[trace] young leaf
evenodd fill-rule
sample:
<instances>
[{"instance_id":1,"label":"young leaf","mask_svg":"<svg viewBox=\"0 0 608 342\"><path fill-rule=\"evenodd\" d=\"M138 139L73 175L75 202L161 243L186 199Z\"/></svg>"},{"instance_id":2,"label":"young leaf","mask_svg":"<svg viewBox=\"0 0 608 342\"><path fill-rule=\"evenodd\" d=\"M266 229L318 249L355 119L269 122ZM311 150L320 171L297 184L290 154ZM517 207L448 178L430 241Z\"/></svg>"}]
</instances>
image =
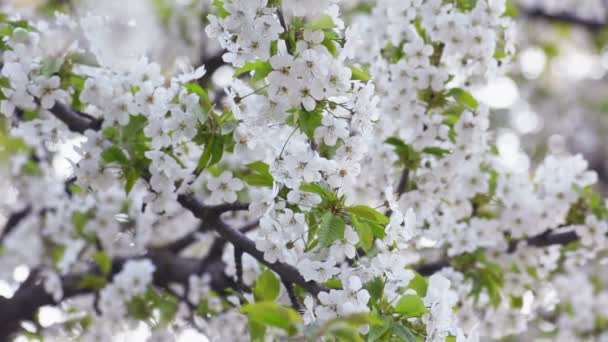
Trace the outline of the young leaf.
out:
<instances>
[{"instance_id":1,"label":"young leaf","mask_svg":"<svg viewBox=\"0 0 608 342\"><path fill-rule=\"evenodd\" d=\"M428 279L420 275L419 273L415 272L415 275L413 279L409 281L408 287L416 291L418 295L422 297L426 296L426 294L428 286Z\"/></svg>"},{"instance_id":2,"label":"young leaf","mask_svg":"<svg viewBox=\"0 0 608 342\"><path fill-rule=\"evenodd\" d=\"M84 289L93 289L98 290L104 288L107 284L107 279L103 276L101 276L93 274L87 274L82 278L78 284L78 287Z\"/></svg>"},{"instance_id":3,"label":"young leaf","mask_svg":"<svg viewBox=\"0 0 608 342\"><path fill-rule=\"evenodd\" d=\"M312 30L316 30L331 29L335 27L335 25L332 19L329 15L324 15L313 21L306 24L305 23L305 28L311 29Z\"/></svg>"},{"instance_id":4,"label":"young leaf","mask_svg":"<svg viewBox=\"0 0 608 342\"><path fill-rule=\"evenodd\" d=\"M258 59L254 62L248 62L242 67L237 70L234 75L236 77L241 75L244 73L253 71L253 80L258 81L262 80L273 70L271 64L267 61L263 61Z\"/></svg>"},{"instance_id":5,"label":"young leaf","mask_svg":"<svg viewBox=\"0 0 608 342\"><path fill-rule=\"evenodd\" d=\"M368 206L360 205L355 206L347 207L347 211L353 215L358 216L367 220L370 220L379 224L383 225L388 223L389 219L385 215L374 209Z\"/></svg>"},{"instance_id":6,"label":"young leaf","mask_svg":"<svg viewBox=\"0 0 608 342\"><path fill-rule=\"evenodd\" d=\"M280 281L274 274L271 270L267 269L258 278L254 288L253 293L255 298L257 302L268 301L272 302L277 299L280 291Z\"/></svg>"},{"instance_id":7,"label":"young leaf","mask_svg":"<svg viewBox=\"0 0 608 342\"><path fill-rule=\"evenodd\" d=\"M477 109L478 107L478 103L476 99L468 92L467 91L460 88L452 88L448 93L448 95L454 97L459 104L465 105L472 109Z\"/></svg>"},{"instance_id":8,"label":"young leaf","mask_svg":"<svg viewBox=\"0 0 608 342\"><path fill-rule=\"evenodd\" d=\"M273 175L269 171L269 165L261 161L257 161L246 165L247 168L256 172L254 173L245 175L243 178L244 181L253 186L261 186L272 187L274 183Z\"/></svg>"},{"instance_id":9,"label":"young leaf","mask_svg":"<svg viewBox=\"0 0 608 342\"><path fill-rule=\"evenodd\" d=\"M395 312L398 313L407 318L412 317L419 317L428 311L427 310L421 298L417 295L410 294L402 296L398 302L395 307Z\"/></svg>"},{"instance_id":10,"label":"young leaf","mask_svg":"<svg viewBox=\"0 0 608 342\"><path fill-rule=\"evenodd\" d=\"M129 161L127 157L124 153L121 148L115 145L110 147L103 150L101 154L102 160L104 164L116 163L120 165L126 165Z\"/></svg>"},{"instance_id":11,"label":"young leaf","mask_svg":"<svg viewBox=\"0 0 608 342\"><path fill-rule=\"evenodd\" d=\"M112 267L112 263L111 259L109 255L103 252L95 252L92 256L102 274L106 275L110 272Z\"/></svg>"},{"instance_id":12,"label":"young leaf","mask_svg":"<svg viewBox=\"0 0 608 342\"><path fill-rule=\"evenodd\" d=\"M437 147L426 147L421 151L424 153L428 154L432 154L440 158L444 157L446 155L450 154L450 151L448 150Z\"/></svg>"},{"instance_id":13,"label":"young leaf","mask_svg":"<svg viewBox=\"0 0 608 342\"><path fill-rule=\"evenodd\" d=\"M351 219L352 224L360 239L361 246L365 251L369 251L373 245L373 239L374 235L369 223L359 219L357 216L352 216Z\"/></svg>"},{"instance_id":14,"label":"young leaf","mask_svg":"<svg viewBox=\"0 0 608 342\"><path fill-rule=\"evenodd\" d=\"M296 333L296 324L301 322L301 317L295 310L272 302L259 302L257 303L247 304L241 307L240 311L248 316L249 320L265 326L273 326L284 330L291 334Z\"/></svg>"},{"instance_id":15,"label":"young leaf","mask_svg":"<svg viewBox=\"0 0 608 342\"><path fill-rule=\"evenodd\" d=\"M365 81L369 81L371 78L367 73L360 69L356 67L352 66L350 66L351 72L352 72L351 77L352 80L358 80Z\"/></svg>"},{"instance_id":16,"label":"young leaf","mask_svg":"<svg viewBox=\"0 0 608 342\"><path fill-rule=\"evenodd\" d=\"M310 112L302 110L298 111L298 126L302 132L303 132L307 135L309 139L314 140L314 132L316 128L322 125L322 117L321 111L315 110Z\"/></svg>"},{"instance_id":17,"label":"young leaf","mask_svg":"<svg viewBox=\"0 0 608 342\"><path fill-rule=\"evenodd\" d=\"M340 240L344 238L345 227L345 223L343 219L328 212L323 215L321 219L319 230L319 240L322 247L328 247L336 241Z\"/></svg>"}]
</instances>

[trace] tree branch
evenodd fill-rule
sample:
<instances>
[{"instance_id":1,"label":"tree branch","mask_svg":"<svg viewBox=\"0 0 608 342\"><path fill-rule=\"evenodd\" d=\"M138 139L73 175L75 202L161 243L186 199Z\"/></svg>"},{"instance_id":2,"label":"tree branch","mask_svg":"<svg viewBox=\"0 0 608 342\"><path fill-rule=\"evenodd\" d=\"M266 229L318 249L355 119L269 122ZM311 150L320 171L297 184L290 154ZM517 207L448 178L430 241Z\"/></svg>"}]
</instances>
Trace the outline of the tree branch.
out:
<instances>
[{"instance_id":1,"label":"tree branch","mask_svg":"<svg viewBox=\"0 0 608 342\"><path fill-rule=\"evenodd\" d=\"M210 263L206 269L199 269L200 259L182 258L164 250L151 250L144 255L136 257L115 259L112 264L112 269L107 279L110 279L121 270L124 264L129 260L148 258L155 266L153 284L159 287L168 288L169 283L179 283L186 284L190 275L208 272L212 275L212 286L219 291L225 290L226 281L223 272L217 273L215 268ZM0 297L0 341L8 341L10 336L19 330L22 321L33 321L39 308L46 305L54 305L58 304L44 289L43 283L37 272L33 271L28 278L19 288L11 298ZM89 272L81 274L73 274L62 277L63 300L75 296L94 293L94 289L84 288L80 285L82 278L91 272L99 273L94 266Z\"/></svg>"},{"instance_id":2,"label":"tree branch","mask_svg":"<svg viewBox=\"0 0 608 342\"><path fill-rule=\"evenodd\" d=\"M49 110L53 115L66 124L71 131L77 132L83 134L86 130L90 129L96 131L101 129L102 123L103 120L94 118L90 116L72 109L60 102L56 102L54 106Z\"/></svg>"},{"instance_id":3,"label":"tree branch","mask_svg":"<svg viewBox=\"0 0 608 342\"><path fill-rule=\"evenodd\" d=\"M526 18L537 19L548 21L552 21L568 23L577 26L582 27L590 31L595 32L600 30L605 27L608 23L599 21L589 20L583 18L578 16L566 13L557 13L555 14L549 13L539 8L532 8L520 7L520 12L522 17Z\"/></svg>"},{"instance_id":4,"label":"tree branch","mask_svg":"<svg viewBox=\"0 0 608 342\"><path fill-rule=\"evenodd\" d=\"M27 206L22 209L11 214L7 220L3 229L0 233L0 242L2 242L19 224L29 214L31 210L31 206Z\"/></svg>"},{"instance_id":5,"label":"tree branch","mask_svg":"<svg viewBox=\"0 0 608 342\"><path fill-rule=\"evenodd\" d=\"M255 243L238 230L233 229L227 225L218 217L212 218L210 223L215 227L217 232L225 239L237 248L250 255L268 267L280 276L282 280L296 284L300 286L310 293L316 296L319 292L328 291L328 289L312 281L306 281L296 268L288 264L280 262L270 263L264 259L264 253L260 251L256 248ZM203 219L205 211L205 207L191 195L178 195L178 202L185 208L190 211L196 216Z\"/></svg>"},{"instance_id":6,"label":"tree branch","mask_svg":"<svg viewBox=\"0 0 608 342\"><path fill-rule=\"evenodd\" d=\"M512 253L516 251L518 246L521 242L526 242L527 246L541 247L545 247L553 245L566 245L579 239L579 236L573 231L555 233L549 230L541 234L525 239L520 239L511 241L508 246L507 253ZM450 259L446 258L417 266L413 268L422 275L427 276L431 275L450 265Z\"/></svg>"}]
</instances>

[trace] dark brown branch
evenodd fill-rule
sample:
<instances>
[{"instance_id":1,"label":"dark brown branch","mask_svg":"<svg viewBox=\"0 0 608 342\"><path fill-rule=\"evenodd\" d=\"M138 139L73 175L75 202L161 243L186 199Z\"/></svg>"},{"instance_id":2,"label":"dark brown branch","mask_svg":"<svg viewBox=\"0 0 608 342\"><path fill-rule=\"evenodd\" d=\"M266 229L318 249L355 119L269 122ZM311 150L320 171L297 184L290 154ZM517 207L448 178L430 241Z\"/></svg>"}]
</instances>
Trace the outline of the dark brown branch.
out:
<instances>
[{"instance_id":1,"label":"dark brown branch","mask_svg":"<svg viewBox=\"0 0 608 342\"><path fill-rule=\"evenodd\" d=\"M215 218L209 223L215 226L217 232L226 240L231 243L237 248L250 255L267 266L281 277L282 280L296 284L300 286L310 293L316 296L319 292L328 291L326 288L313 281L306 281L296 268L288 264L280 262L270 263L264 259L264 253L260 251L256 248L255 243L238 230L233 229L226 225L220 218ZM191 195L180 195L177 200L183 207L190 211L196 216L202 219L204 217L205 209L203 205Z\"/></svg>"},{"instance_id":2,"label":"dark brown branch","mask_svg":"<svg viewBox=\"0 0 608 342\"><path fill-rule=\"evenodd\" d=\"M590 20L574 15L567 13L557 13L555 14L549 13L539 8L530 8L520 7L521 17L526 18L536 19L548 21L553 22L562 22L581 27L593 32L596 32L604 28L608 23L606 22Z\"/></svg>"},{"instance_id":3,"label":"dark brown branch","mask_svg":"<svg viewBox=\"0 0 608 342\"><path fill-rule=\"evenodd\" d=\"M519 244L525 242L528 246L539 247L545 247L553 245L565 245L577 241L580 237L573 231L555 233L549 230L543 233L526 239L518 240L514 240L510 242L506 253L512 253L516 251ZM439 271L444 268L450 266L450 260L447 258L416 266L414 269L422 275L427 276Z\"/></svg>"},{"instance_id":4,"label":"dark brown branch","mask_svg":"<svg viewBox=\"0 0 608 342\"><path fill-rule=\"evenodd\" d=\"M56 102L54 106L49 110L53 115L66 124L71 131L77 132L83 134L87 129L96 130L96 131L101 129L102 121L101 119L97 119L83 113L74 110L62 103Z\"/></svg>"},{"instance_id":5,"label":"dark brown branch","mask_svg":"<svg viewBox=\"0 0 608 342\"><path fill-rule=\"evenodd\" d=\"M28 278L19 288L11 298L0 297L0 341L8 341L10 336L19 330L22 321L33 321L39 308L46 305L54 305L59 304L44 289L43 283L36 271L33 271ZM169 283L187 283L189 276L193 274L200 274L208 272L212 275L212 286L225 283L223 272L217 273L215 267L210 266L204 270L199 269L200 260L178 257L171 253L161 250L151 250L147 254L130 259L117 259L113 261L112 270L108 280L121 270L126 261L136 259L149 258L156 268L153 281L156 286L167 288ZM94 290L81 287L80 282L87 273L62 276L63 294L64 299L86 294L93 294ZM93 267L90 272L98 272Z\"/></svg>"},{"instance_id":6,"label":"dark brown branch","mask_svg":"<svg viewBox=\"0 0 608 342\"><path fill-rule=\"evenodd\" d=\"M301 312L302 308L294 289L293 284L285 281L283 281L283 284L288 294L290 300L292 304L292 306L296 311Z\"/></svg>"},{"instance_id":7,"label":"dark brown branch","mask_svg":"<svg viewBox=\"0 0 608 342\"><path fill-rule=\"evenodd\" d=\"M238 248L234 247L234 254L236 273L236 281L237 291L242 291L243 287L244 287L243 276L243 266L242 261L243 251Z\"/></svg>"},{"instance_id":8,"label":"dark brown branch","mask_svg":"<svg viewBox=\"0 0 608 342\"><path fill-rule=\"evenodd\" d=\"M31 210L31 206L26 206L26 207L10 215L3 229L0 233L0 242L2 242L19 224L29 214Z\"/></svg>"},{"instance_id":9,"label":"dark brown branch","mask_svg":"<svg viewBox=\"0 0 608 342\"><path fill-rule=\"evenodd\" d=\"M223 56L226 51L225 50L221 50L210 56L206 56L200 61L199 65L205 65L206 72L204 76L199 80L199 84L203 84L212 78L213 74L221 67L226 64L223 59Z\"/></svg>"}]
</instances>

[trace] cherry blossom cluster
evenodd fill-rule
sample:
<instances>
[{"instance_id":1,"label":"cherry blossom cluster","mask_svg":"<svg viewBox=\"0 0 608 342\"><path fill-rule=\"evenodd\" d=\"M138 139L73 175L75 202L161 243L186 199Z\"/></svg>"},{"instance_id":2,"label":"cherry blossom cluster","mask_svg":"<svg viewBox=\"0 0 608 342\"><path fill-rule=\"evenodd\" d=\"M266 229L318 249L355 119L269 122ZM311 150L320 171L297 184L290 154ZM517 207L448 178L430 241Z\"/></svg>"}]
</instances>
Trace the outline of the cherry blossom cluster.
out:
<instances>
[{"instance_id":1,"label":"cherry blossom cluster","mask_svg":"<svg viewBox=\"0 0 608 342\"><path fill-rule=\"evenodd\" d=\"M567 279L588 276L576 270L606 252L606 205L590 190L598 178L580 155L548 155L533 169L515 173L504 165L494 144L488 107L478 102L470 93L503 72L514 54L514 29L504 0L453 1L379 0L361 13L345 16L336 1L217 0L201 7L209 11L206 33L220 44L225 64L235 73L226 89L217 91L208 83L206 66L183 65L174 73L143 56L124 69L110 63L101 33L106 19L89 15L77 21L58 13L51 22L2 17L0 92L1 174L16 191L15 200L2 204L19 219L0 235L0 279L16 287L39 283L50 302L61 306L68 318L62 331L38 332L88 340L111 339L113 333L132 329L141 321L152 322L150 341L171 341L173 332L194 325L212 340L231 338L283 338L297 334L313 340L348 333L374 340L478 341L519 334L554 310L559 328L555 333L562 341L595 332L606 294L590 286L580 290L585 304L560 301L577 290ZM70 176L59 175L54 166L61 145L78 140ZM13 272L26 266L33 281L15 282ZM425 272L426 260L442 266ZM69 300L86 291L91 296Z\"/></svg>"}]
</instances>

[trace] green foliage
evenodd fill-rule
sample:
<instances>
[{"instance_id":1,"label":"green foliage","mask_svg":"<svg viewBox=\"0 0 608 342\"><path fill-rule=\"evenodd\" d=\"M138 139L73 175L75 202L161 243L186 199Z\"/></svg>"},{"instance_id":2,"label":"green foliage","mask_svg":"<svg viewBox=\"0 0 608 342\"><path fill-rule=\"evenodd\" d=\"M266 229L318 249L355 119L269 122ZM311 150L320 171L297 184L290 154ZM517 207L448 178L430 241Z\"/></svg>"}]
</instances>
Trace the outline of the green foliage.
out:
<instances>
[{"instance_id":1,"label":"green foliage","mask_svg":"<svg viewBox=\"0 0 608 342\"><path fill-rule=\"evenodd\" d=\"M305 24L304 27L308 29L315 30L319 30L332 29L336 27L332 19L329 15L323 15L321 16L315 20Z\"/></svg>"},{"instance_id":2,"label":"green foliage","mask_svg":"<svg viewBox=\"0 0 608 342\"><path fill-rule=\"evenodd\" d=\"M240 312L248 316L250 325L253 321L254 325L267 326L279 328L286 331L290 335L297 333L297 327L301 320L300 315L293 309L271 302L256 302L258 303L247 304L240 308ZM259 331L261 329L257 326L255 329Z\"/></svg>"},{"instance_id":3,"label":"green foliage","mask_svg":"<svg viewBox=\"0 0 608 342\"><path fill-rule=\"evenodd\" d=\"M496 307L500 304L502 298L501 291L504 284L504 276L502 268L497 264L488 260L482 249L472 253L466 253L459 256L452 260L451 265L465 275L465 278L472 280L473 284L473 288L469 295L475 297L476 301L484 290L490 298L490 303Z\"/></svg>"},{"instance_id":4,"label":"green foliage","mask_svg":"<svg viewBox=\"0 0 608 342\"><path fill-rule=\"evenodd\" d=\"M506 5L504 16L507 17L515 18L519 16L520 12L519 8L515 5L514 6L513 1L509 0L507 0Z\"/></svg>"},{"instance_id":5,"label":"green foliage","mask_svg":"<svg viewBox=\"0 0 608 342\"><path fill-rule=\"evenodd\" d=\"M229 16L230 14L224 7L224 2L221 0L214 0L212 4L212 5L216 10L215 15L216 15L221 18L225 18Z\"/></svg>"},{"instance_id":6,"label":"green foliage","mask_svg":"<svg viewBox=\"0 0 608 342\"><path fill-rule=\"evenodd\" d=\"M345 222L341 217L333 215L332 213L328 212L321 217L321 221L319 227L319 242L322 247L329 247L336 241L344 239L345 226Z\"/></svg>"},{"instance_id":7,"label":"green foliage","mask_svg":"<svg viewBox=\"0 0 608 342\"><path fill-rule=\"evenodd\" d=\"M424 277L417 272L415 272L415 275L408 285L408 288L415 290L419 296L423 297L427 295L426 294L428 287L428 279Z\"/></svg>"},{"instance_id":8,"label":"green foliage","mask_svg":"<svg viewBox=\"0 0 608 342\"><path fill-rule=\"evenodd\" d=\"M366 251L372 248L373 244L373 238L383 238L385 235L385 226L390 220L384 215L371 207L360 205L355 206L346 207L346 210L349 215L350 222L355 230L358 234L360 239L359 245Z\"/></svg>"},{"instance_id":9,"label":"green foliage","mask_svg":"<svg viewBox=\"0 0 608 342\"><path fill-rule=\"evenodd\" d=\"M316 183L302 183L300 187L301 191L313 193L318 194L327 205L332 205L336 204L339 200L336 194L328 189Z\"/></svg>"},{"instance_id":10,"label":"green foliage","mask_svg":"<svg viewBox=\"0 0 608 342\"><path fill-rule=\"evenodd\" d=\"M120 165L126 165L129 163L129 159L122 150L119 146L114 145L114 146L109 147L102 151L101 156L103 164L116 163Z\"/></svg>"},{"instance_id":11,"label":"green foliage","mask_svg":"<svg viewBox=\"0 0 608 342\"><path fill-rule=\"evenodd\" d=\"M428 311L427 310L420 296L412 294L407 294L402 296L395 306L395 312L401 315L405 318L415 317L419 317Z\"/></svg>"},{"instance_id":12,"label":"green foliage","mask_svg":"<svg viewBox=\"0 0 608 342\"><path fill-rule=\"evenodd\" d=\"M266 269L258 278L254 287L253 291L254 297L257 302L269 301L270 302L274 301L278 298L280 290L280 281L270 269Z\"/></svg>"},{"instance_id":13,"label":"green foliage","mask_svg":"<svg viewBox=\"0 0 608 342\"><path fill-rule=\"evenodd\" d=\"M110 256L103 252L99 251L94 253L92 257L99 269L102 274L107 276L110 272L112 268L112 261Z\"/></svg>"},{"instance_id":14,"label":"green foliage","mask_svg":"<svg viewBox=\"0 0 608 342\"><path fill-rule=\"evenodd\" d=\"M178 309L178 300L173 296L164 292L150 289L143 295L134 296L131 300L127 302L127 313L134 319L145 321L151 318L155 318L155 320L159 326L168 326L174 319Z\"/></svg>"},{"instance_id":15,"label":"green foliage","mask_svg":"<svg viewBox=\"0 0 608 342\"><path fill-rule=\"evenodd\" d=\"M129 193L137 180L143 175L147 174L150 161L144 154L150 149L148 145L150 138L145 135L143 130L147 123L147 119L142 115L131 115L129 123L125 126L121 128L114 127L106 128L102 133L103 137L115 144L102 152L102 165L113 164L120 166L125 183L125 193Z\"/></svg>"},{"instance_id":16,"label":"green foliage","mask_svg":"<svg viewBox=\"0 0 608 342\"><path fill-rule=\"evenodd\" d=\"M236 70L234 76L237 77L247 72L253 72L253 76L252 79L257 82L262 80L273 70L270 62L257 59L255 62L248 62L242 67Z\"/></svg>"},{"instance_id":17,"label":"green foliage","mask_svg":"<svg viewBox=\"0 0 608 342\"><path fill-rule=\"evenodd\" d=\"M310 140L314 140L314 132L316 128L322 125L322 119L323 117L321 109L316 109L310 112L302 109L297 109L292 113L297 124L297 126Z\"/></svg>"},{"instance_id":18,"label":"green foliage","mask_svg":"<svg viewBox=\"0 0 608 342\"><path fill-rule=\"evenodd\" d=\"M250 185L257 186L272 187L274 183L273 175L269 171L269 165L261 161L257 161L252 163L245 165L250 171L250 172L242 176L243 180Z\"/></svg>"},{"instance_id":19,"label":"green foliage","mask_svg":"<svg viewBox=\"0 0 608 342\"><path fill-rule=\"evenodd\" d=\"M324 33L325 35L324 39L321 43L321 45L325 46L327 49L332 55L332 56L337 57L338 55L337 47L335 42L339 41L338 37L335 32L328 30L327 29Z\"/></svg>"},{"instance_id":20,"label":"green foliage","mask_svg":"<svg viewBox=\"0 0 608 342\"><path fill-rule=\"evenodd\" d=\"M108 283L107 277L95 274L87 274L79 281L78 286L80 288L85 289L89 289L98 290L104 288Z\"/></svg>"},{"instance_id":21,"label":"green foliage","mask_svg":"<svg viewBox=\"0 0 608 342\"><path fill-rule=\"evenodd\" d=\"M584 188L576 187L575 188L581 197L582 202L583 201L584 208L583 210L587 211L587 210L594 214L598 219L604 219L608 218L608 208L603 200L602 195L595 191L592 186L588 186Z\"/></svg>"},{"instance_id":22,"label":"green foliage","mask_svg":"<svg viewBox=\"0 0 608 342\"><path fill-rule=\"evenodd\" d=\"M87 212L83 212L76 210L71 213L73 214L72 215L71 222L75 229L77 234L80 236L84 235L84 229L86 225L90 218L90 214Z\"/></svg>"},{"instance_id":23,"label":"green foliage","mask_svg":"<svg viewBox=\"0 0 608 342\"><path fill-rule=\"evenodd\" d=\"M434 155L440 158L441 158L451 153L450 151L442 148L436 147L425 147L422 151L423 153L430 154Z\"/></svg>"},{"instance_id":24,"label":"green foliage","mask_svg":"<svg viewBox=\"0 0 608 342\"><path fill-rule=\"evenodd\" d=\"M454 0L455 5L461 10L461 11L466 12L470 11L475 8L476 5L478 0Z\"/></svg>"},{"instance_id":25,"label":"green foliage","mask_svg":"<svg viewBox=\"0 0 608 342\"><path fill-rule=\"evenodd\" d=\"M204 169L212 166L218 163L221 159L223 154L224 146L223 142L221 138L215 135L211 135L205 145L203 152L200 157L198 162L196 171L200 172Z\"/></svg>"},{"instance_id":26,"label":"green foliage","mask_svg":"<svg viewBox=\"0 0 608 342\"><path fill-rule=\"evenodd\" d=\"M329 341L365 341L358 330L358 327L369 324L379 324L382 320L373 314L361 313L332 319L321 326L312 326L310 331L307 333L309 341L318 341L322 340Z\"/></svg>"},{"instance_id":27,"label":"green foliage","mask_svg":"<svg viewBox=\"0 0 608 342\"><path fill-rule=\"evenodd\" d=\"M381 319L376 321L371 324L367 339L368 342L381 341L395 341L414 342L418 341L415 336L413 330L406 326L396 321L391 317L382 317Z\"/></svg>"},{"instance_id":28,"label":"green foliage","mask_svg":"<svg viewBox=\"0 0 608 342\"><path fill-rule=\"evenodd\" d=\"M352 74L351 79L354 80L369 81L371 78L366 72L354 66L350 66L350 67Z\"/></svg>"},{"instance_id":29,"label":"green foliage","mask_svg":"<svg viewBox=\"0 0 608 342\"><path fill-rule=\"evenodd\" d=\"M199 119L199 123L204 123L207 118L206 113L210 112L213 106L211 102L208 94L199 84L195 83L189 83L184 85L184 87L189 93L193 93L199 96L200 101L201 105L205 112Z\"/></svg>"},{"instance_id":30,"label":"green foliage","mask_svg":"<svg viewBox=\"0 0 608 342\"><path fill-rule=\"evenodd\" d=\"M420 166L421 158L420 154L409 144L405 144L402 140L397 137L390 137L384 141L389 145L393 145L397 154L399 158L399 163L404 166L411 170L415 170Z\"/></svg>"},{"instance_id":31,"label":"green foliage","mask_svg":"<svg viewBox=\"0 0 608 342\"><path fill-rule=\"evenodd\" d=\"M369 305L377 310L379 310L382 300L384 293L385 279L381 277L377 277L365 284L365 287L370 295Z\"/></svg>"},{"instance_id":32,"label":"green foliage","mask_svg":"<svg viewBox=\"0 0 608 342\"><path fill-rule=\"evenodd\" d=\"M459 104L466 106L472 109L477 109L479 105L477 100L467 91L463 89L459 88L453 88L448 91L447 95L454 98Z\"/></svg>"}]
</instances>

